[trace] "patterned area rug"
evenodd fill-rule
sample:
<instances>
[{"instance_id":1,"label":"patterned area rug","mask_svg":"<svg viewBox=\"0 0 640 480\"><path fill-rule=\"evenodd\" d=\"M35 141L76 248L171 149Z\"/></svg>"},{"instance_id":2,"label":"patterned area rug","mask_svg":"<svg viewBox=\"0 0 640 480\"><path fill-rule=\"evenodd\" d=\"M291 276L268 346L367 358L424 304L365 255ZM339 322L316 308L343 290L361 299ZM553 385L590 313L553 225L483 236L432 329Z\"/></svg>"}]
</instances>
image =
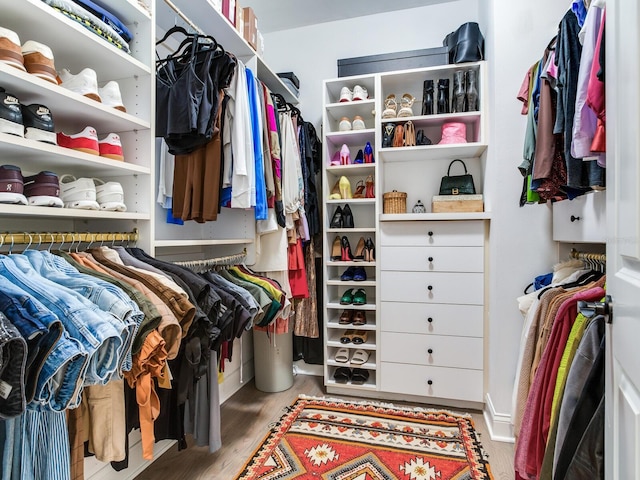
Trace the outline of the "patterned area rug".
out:
<instances>
[{"instance_id":1,"label":"patterned area rug","mask_svg":"<svg viewBox=\"0 0 640 480\"><path fill-rule=\"evenodd\" d=\"M331 399L299 397L289 408L287 412L272 429L243 468L235 480L277 480L300 479L347 480L468 480L493 479L490 468L477 437L471 416L442 410L412 409L368 402L353 402Z\"/></svg>"}]
</instances>

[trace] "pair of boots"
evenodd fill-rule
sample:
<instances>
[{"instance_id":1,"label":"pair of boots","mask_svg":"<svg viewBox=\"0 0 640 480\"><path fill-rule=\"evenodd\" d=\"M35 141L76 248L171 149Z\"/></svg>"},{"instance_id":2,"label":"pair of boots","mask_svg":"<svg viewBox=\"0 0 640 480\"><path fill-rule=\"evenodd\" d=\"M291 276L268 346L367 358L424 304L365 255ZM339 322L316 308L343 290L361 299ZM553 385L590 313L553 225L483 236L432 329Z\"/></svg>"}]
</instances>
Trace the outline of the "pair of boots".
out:
<instances>
[{"instance_id":1,"label":"pair of boots","mask_svg":"<svg viewBox=\"0 0 640 480\"><path fill-rule=\"evenodd\" d=\"M453 83L452 109L450 109L449 98L449 79L438 79L437 88L438 89L436 102L437 112L434 111L434 80L425 80L423 84L423 92L422 115L425 115L474 111L478 111L478 99L477 76L475 70L454 71Z\"/></svg>"}]
</instances>

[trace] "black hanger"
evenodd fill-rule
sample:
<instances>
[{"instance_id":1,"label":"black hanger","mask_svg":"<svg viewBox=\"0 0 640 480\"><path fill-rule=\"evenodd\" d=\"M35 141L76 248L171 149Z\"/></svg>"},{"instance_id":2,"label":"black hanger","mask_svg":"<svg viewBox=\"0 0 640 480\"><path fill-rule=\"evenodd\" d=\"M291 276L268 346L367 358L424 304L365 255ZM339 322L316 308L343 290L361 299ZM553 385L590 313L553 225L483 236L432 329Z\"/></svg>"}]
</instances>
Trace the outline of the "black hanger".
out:
<instances>
[{"instance_id":1,"label":"black hanger","mask_svg":"<svg viewBox=\"0 0 640 480\"><path fill-rule=\"evenodd\" d=\"M185 28L181 26L175 25L166 32L164 36L160 40L156 42L156 46L162 43L167 40L170 36L176 33L181 33L186 36L188 37L192 37L195 35L193 34L188 32Z\"/></svg>"}]
</instances>

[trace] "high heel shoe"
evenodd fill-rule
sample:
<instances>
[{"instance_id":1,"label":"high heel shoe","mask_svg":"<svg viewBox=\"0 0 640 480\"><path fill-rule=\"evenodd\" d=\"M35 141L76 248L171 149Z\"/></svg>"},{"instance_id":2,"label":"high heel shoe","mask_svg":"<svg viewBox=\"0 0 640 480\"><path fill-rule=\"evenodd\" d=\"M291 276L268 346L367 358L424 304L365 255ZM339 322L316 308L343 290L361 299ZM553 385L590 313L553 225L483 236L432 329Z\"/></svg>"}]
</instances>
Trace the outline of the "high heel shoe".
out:
<instances>
[{"instance_id":1,"label":"high heel shoe","mask_svg":"<svg viewBox=\"0 0 640 480\"><path fill-rule=\"evenodd\" d=\"M365 195L365 185L363 181L364 180L359 180L356 185L355 191L353 194L353 198L366 198Z\"/></svg>"},{"instance_id":2,"label":"high heel shoe","mask_svg":"<svg viewBox=\"0 0 640 480\"><path fill-rule=\"evenodd\" d=\"M367 142L364 149L364 163L374 163L374 159L373 150L371 145L370 142Z\"/></svg>"},{"instance_id":3,"label":"high heel shoe","mask_svg":"<svg viewBox=\"0 0 640 480\"><path fill-rule=\"evenodd\" d=\"M335 211L331 219L330 224L330 228L333 229L338 229L343 228L344 218L342 207L338 206Z\"/></svg>"},{"instance_id":4,"label":"high heel shoe","mask_svg":"<svg viewBox=\"0 0 640 480\"><path fill-rule=\"evenodd\" d=\"M345 144L343 144L340 151L340 165L347 165L351 164L350 152L349 147Z\"/></svg>"},{"instance_id":5,"label":"high heel shoe","mask_svg":"<svg viewBox=\"0 0 640 480\"><path fill-rule=\"evenodd\" d=\"M348 178L344 176L342 176L339 181L339 188L340 194L342 199L349 199L353 198L352 195L351 186L350 182Z\"/></svg>"},{"instance_id":6,"label":"high heel shoe","mask_svg":"<svg viewBox=\"0 0 640 480\"><path fill-rule=\"evenodd\" d=\"M341 260L344 261L353 261L354 256L353 255L348 238L344 235L341 239ZM334 243L335 245L335 240Z\"/></svg>"},{"instance_id":7,"label":"high heel shoe","mask_svg":"<svg viewBox=\"0 0 640 480\"><path fill-rule=\"evenodd\" d=\"M329 198L331 200L338 200L342 198L341 196L340 187L340 180L337 180L333 187L332 187Z\"/></svg>"},{"instance_id":8,"label":"high heel shoe","mask_svg":"<svg viewBox=\"0 0 640 480\"><path fill-rule=\"evenodd\" d=\"M340 155L340 151L336 151L330 161L330 166L337 166L341 165Z\"/></svg>"},{"instance_id":9,"label":"high heel shoe","mask_svg":"<svg viewBox=\"0 0 640 480\"><path fill-rule=\"evenodd\" d=\"M465 82L465 71L461 70L454 72L453 81L452 106L452 112L454 113L465 112L465 101L466 97Z\"/></svg>"},{"instance_id":10,"label":"high heel shoe","mask_svg":"<svg viewBox=\"0 0 640 480\"><path fill-rule=\"evenodd\" d=\"M375 246L371 238L370 237L365 241L364 260L364 261L369 262L374 262L375 260Z\"/></svg>"},{"instance_id":11,"label":"high heel shoe","mask_svg":"<svg viewBox=\"0 0 640 480\"><path fill-rule=\"evenodd\" d=\"M341 238L340 236L336 236L333 242L331 251L330 260L333 261L339 261L342 259Z\"/></svg>"},{"instance_id":12,"label":"high heel shoe","mask_svg":"<svg viewBox=\"0 0 640 480\"><path fill-rule=\"evenodd\" d=\"M401 98L401 108L398 112L398 117L409 117L413 116L412 106L415 101L415 97L408 93L404 93Z\"/></svg>"},{"instance_id":13,"label":"high heel shoe","mask_svg":"<svg viewBox=\"0 0 640 480\"><path fill-rule=\"evenodd\" d=\"M395 94L391 94L386 97L384 103L385 109L383 110L382 117L384 119L397 117L397 104Z\"/></svg>"},{"instance_id":14,"label":"high heel shoe","mask_svg":"<svg viewBox=\"0 0 640 480\"><path fill-rule=\"evenodd\" d=\"M342 209L342 228L354 228L354 220L352 212L348 204L346 204Z\"/></svg>"},{"instance_id":15,"label":"high heel shoe","mask_svg":"<svg viewBox=\"0 0 640 480\"><path fill-rule=\"evenodd\" d=\"M365 242L366 244L364 237L360 237L360 238L356 247L354 257L354 261L364 261L365 259Z\"/></svg>"},{"instance_id":16,"label":"high heel shoe","mask_svg":"<svg viewBox=\"0 0 640 480\"><path fill-rule=\"evenodd\" d=\"M365 198L375 198L375 186L374 181L372 175L369 175L366 179L365 183L366 187L365 192Z\"/></svg>"},{"instance_id":17,"label":"high heel shoe","mask_svg":"<svg viewBox=\"0 0 640 480\"><path fill-rule=\"evenodd\" d=\"M364 157L363 150L361 149L359 149L357 153L356 157L353 162L355 164L363 164L364 162Z\"/></svg>"}]
</instances>

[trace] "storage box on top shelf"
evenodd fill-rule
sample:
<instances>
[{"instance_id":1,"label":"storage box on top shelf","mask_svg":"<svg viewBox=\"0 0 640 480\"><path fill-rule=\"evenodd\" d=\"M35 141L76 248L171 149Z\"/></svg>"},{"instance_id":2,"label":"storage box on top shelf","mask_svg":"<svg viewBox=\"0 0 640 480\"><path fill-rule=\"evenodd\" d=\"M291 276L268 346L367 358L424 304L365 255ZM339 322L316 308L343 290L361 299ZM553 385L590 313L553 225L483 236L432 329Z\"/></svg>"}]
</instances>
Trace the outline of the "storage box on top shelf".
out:
<instances>
[{"instance_id":1,"label":"storage box on top shelf","mask_svg":"<svg viewBox=\"0 0 640 480\"><path fill-rule=\"evenodd\" d=\"M400 52L342 59L337 59L338 77L342 77L382 72L411 69L425 67L444 65L449 64L449 56L447 47L432 48Z\"/></svg>"},{"instance_id":2,"label":"storage box on top shelf","mask_svg":"<svg viewBox=\"0 0 640 480\"><path fill-rule=\"evenodd\" d=\"M222 11L223 15L227 18L232 25L236 26L236 0L222 0Z\"/></svg>"},{"instance_id":3,"label":"storage box on top shelf","mask_svg":"<svg viewBox=\"0 0 640 480\"><path fill-rule=\"evenodd\" d=\"M219 12L222 13L222 4L223 0L211 0L211 3L214 9Z\"/></svg>"},{"instance_id":4,"label":"storage box on top shelf","mask_svg":"<svg viewBox=\"0 0 640 480\"><path fill-rule=\"evenodd\" d=\"M257 50L257 35L258 29L257 18L252 8L250 7L245 7L242 11L244 21L243 34L244 38L250 45L254 50Z\"/></svg>"},{"instance_id":5,"label":"storage box on top shelf","mask_svg":"<svg viewBox=\"0 0 640 480\"><path fill-rule=\"evenodd\" d=\"M471 194L469 195L434 195L432 199L432 212L436 213L476 212L483 212L484 210L482 194Z\"/></svg>"},{"instance_id":6,"label":"storage box on top shelf","mask_svg":"<svg viewBox=\"0 0 640 480\"><path fill-rule=\"evenodd\" d=\"M259 30L257 33L257 53L260 57L264 57L264 38L261 32Z\"/></svg>"},{"instance_id":7,"label":"storage box on top shelf","mask_svg":"<svg viewBox=\"0 0 640 480\"><path fill-rule=\"evenodd\" d=\"M244 18L242 12L242 6L238 0L236 0L236 10L235 19L236 19L235 23L235 27L240 36L243 36L244 26Z\"/></svg>"}]
</instances>

